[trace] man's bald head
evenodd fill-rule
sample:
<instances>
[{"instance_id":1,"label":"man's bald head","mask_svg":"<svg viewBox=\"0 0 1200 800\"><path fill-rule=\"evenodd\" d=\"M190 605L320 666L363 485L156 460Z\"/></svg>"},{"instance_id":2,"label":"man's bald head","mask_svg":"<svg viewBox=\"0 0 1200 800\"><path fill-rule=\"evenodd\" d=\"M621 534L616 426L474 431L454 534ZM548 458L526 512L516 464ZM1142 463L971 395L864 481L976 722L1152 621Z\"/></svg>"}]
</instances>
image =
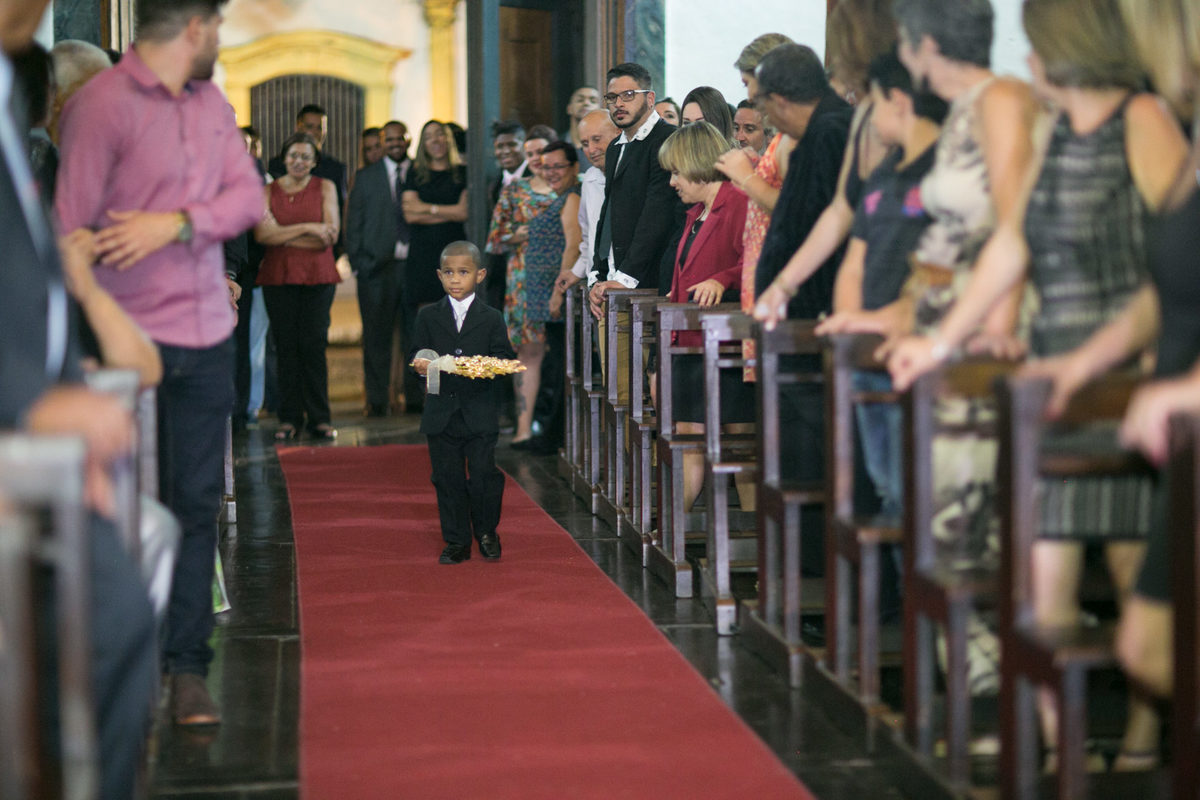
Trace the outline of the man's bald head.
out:
<instances>
[{"instance_id":1,"label":"man's bald head","mask_svg":"<svg viewBox=\"0 0 1200 800\"><path fill-rule=\"evenodd\" d=\"M578 130L582 149L590 162L601 170L605 169L605 154L610 143L620 135L621 131L613 122L609 112L603 108L589 113L580 120Z\"/></svg>"}]
</instances>

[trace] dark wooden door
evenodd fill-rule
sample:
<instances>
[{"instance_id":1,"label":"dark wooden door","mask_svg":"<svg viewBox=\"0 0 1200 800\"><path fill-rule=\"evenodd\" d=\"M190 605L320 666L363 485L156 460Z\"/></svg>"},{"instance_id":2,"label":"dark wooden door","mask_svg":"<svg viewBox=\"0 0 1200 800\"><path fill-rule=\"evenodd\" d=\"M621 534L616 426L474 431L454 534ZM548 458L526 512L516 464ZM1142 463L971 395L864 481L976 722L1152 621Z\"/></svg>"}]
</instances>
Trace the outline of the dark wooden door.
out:
<instances>
[{"instance_id":1,"label":"dark wooden door","mask_svg":"<svg viewBox=\"0 0 1200 800\"><path fill-rule=\"evenodd\" d=\"M358 165L358 151L364 116L364 90L359 85L333 77L321 75L292 74L275 78L251 88L251 123L262 135L264 159L268 161L277 154L284 140L295 131L297 111L305 105L315 103L327 111L327 136L323 151L346 164L351 177Z\"/></svg>"},{"instance_id":2,"label":"dark wooden door","mask_svg":"<svg viewBox=\"0 0 1200 800\"><path fill-rule=\"evenodd\" d=\"M548 10L501 6L500 11L500 46L499 51L501 99L500 113L502 118L518 119L527 127L537 124L554 125L561 114L556 112L553 96L554 77L553 12Z\"/></svg>"}]
</instances>

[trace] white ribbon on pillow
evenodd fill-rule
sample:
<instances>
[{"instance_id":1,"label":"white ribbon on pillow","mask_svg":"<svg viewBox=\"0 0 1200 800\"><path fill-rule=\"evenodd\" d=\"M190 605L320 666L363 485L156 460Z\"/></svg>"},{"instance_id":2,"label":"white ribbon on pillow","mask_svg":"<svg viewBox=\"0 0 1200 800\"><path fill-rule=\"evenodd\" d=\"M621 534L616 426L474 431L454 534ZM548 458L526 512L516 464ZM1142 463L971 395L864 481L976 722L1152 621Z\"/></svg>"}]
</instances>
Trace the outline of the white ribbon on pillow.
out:
<instances>
[{"instance_id":1,"label":"white ribbon on pillow","mask_svg":"<svg viewBox=\"0 0 1200 800\"><path fill-rule=\"evenodd\" d=\"M448 374L456 374L455 357L451 355L441 356L431 349L423 349L416 353L414 360L421 359L426 359L430 361L426 372L428 394L436 395L440 394L440 374L444 372Z\"/></svg>"}]
</instances>

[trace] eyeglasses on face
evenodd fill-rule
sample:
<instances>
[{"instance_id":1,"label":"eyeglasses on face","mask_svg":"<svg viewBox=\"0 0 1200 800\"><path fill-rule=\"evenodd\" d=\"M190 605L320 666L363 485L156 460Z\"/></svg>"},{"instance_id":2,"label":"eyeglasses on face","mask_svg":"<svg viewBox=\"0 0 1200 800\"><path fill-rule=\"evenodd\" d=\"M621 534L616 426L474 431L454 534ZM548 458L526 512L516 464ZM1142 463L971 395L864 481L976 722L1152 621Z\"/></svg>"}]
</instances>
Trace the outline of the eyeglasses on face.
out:
<instances>
[{"instance_id":1,"label":"eyeglasses on face","mask_svg":"<svg viewBox=\"0 0 1200 800\"><path fill-rule=\"evenodd\" d=\"M571 165L567 162L556 164L549 164L543 161L542 166L543 171L560 171L566 169Z\"/></svg>"},{"instance_id":2,"label":"eyeglasses on face","mask_svg":"<svg viewBox=\"0 0 1200 800\"><path fill-rule=\"evenodd\" d=\"M617 93L606 93L603 98L606 105L611 106L615 104L619 100L624 103L630 103L635 99L636 95L649 93L653 90L627 90Z\"/></svg>"}]
</instances>

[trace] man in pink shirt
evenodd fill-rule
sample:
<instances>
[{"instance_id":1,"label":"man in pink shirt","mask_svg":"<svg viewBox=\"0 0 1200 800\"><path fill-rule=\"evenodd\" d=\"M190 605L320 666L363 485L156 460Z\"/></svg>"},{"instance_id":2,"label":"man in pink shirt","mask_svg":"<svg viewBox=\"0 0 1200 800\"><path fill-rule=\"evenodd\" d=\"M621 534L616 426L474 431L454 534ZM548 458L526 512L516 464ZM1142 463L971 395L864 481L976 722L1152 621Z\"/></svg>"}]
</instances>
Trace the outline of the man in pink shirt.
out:
<instances>
[{"instance_id":1,"label":"man in pink shirt","mask_svg":"<svg viewBox=\"0 0 1200 800\"><path fill-rule=\"evenodd\" d=\"M220 498L225 424L233 403L231 334L235 320L223 266L222 244L255 224L264 214L261 183L224 96L210 81L217 56L221 0L138 0L137 38L118 66L97 76L68 101L60 122L62 153L56 209L64 233L83 228L95 231L96 278L159 346L163 363L163 379L158 392L160 492L165 503L179 519L184 531L168 612L163 666L171 676L172 714L177 725L213 725L221 720L204 681L213 654L207 643L213 624L211 590Z\"/></svg>"}]
</instances>

